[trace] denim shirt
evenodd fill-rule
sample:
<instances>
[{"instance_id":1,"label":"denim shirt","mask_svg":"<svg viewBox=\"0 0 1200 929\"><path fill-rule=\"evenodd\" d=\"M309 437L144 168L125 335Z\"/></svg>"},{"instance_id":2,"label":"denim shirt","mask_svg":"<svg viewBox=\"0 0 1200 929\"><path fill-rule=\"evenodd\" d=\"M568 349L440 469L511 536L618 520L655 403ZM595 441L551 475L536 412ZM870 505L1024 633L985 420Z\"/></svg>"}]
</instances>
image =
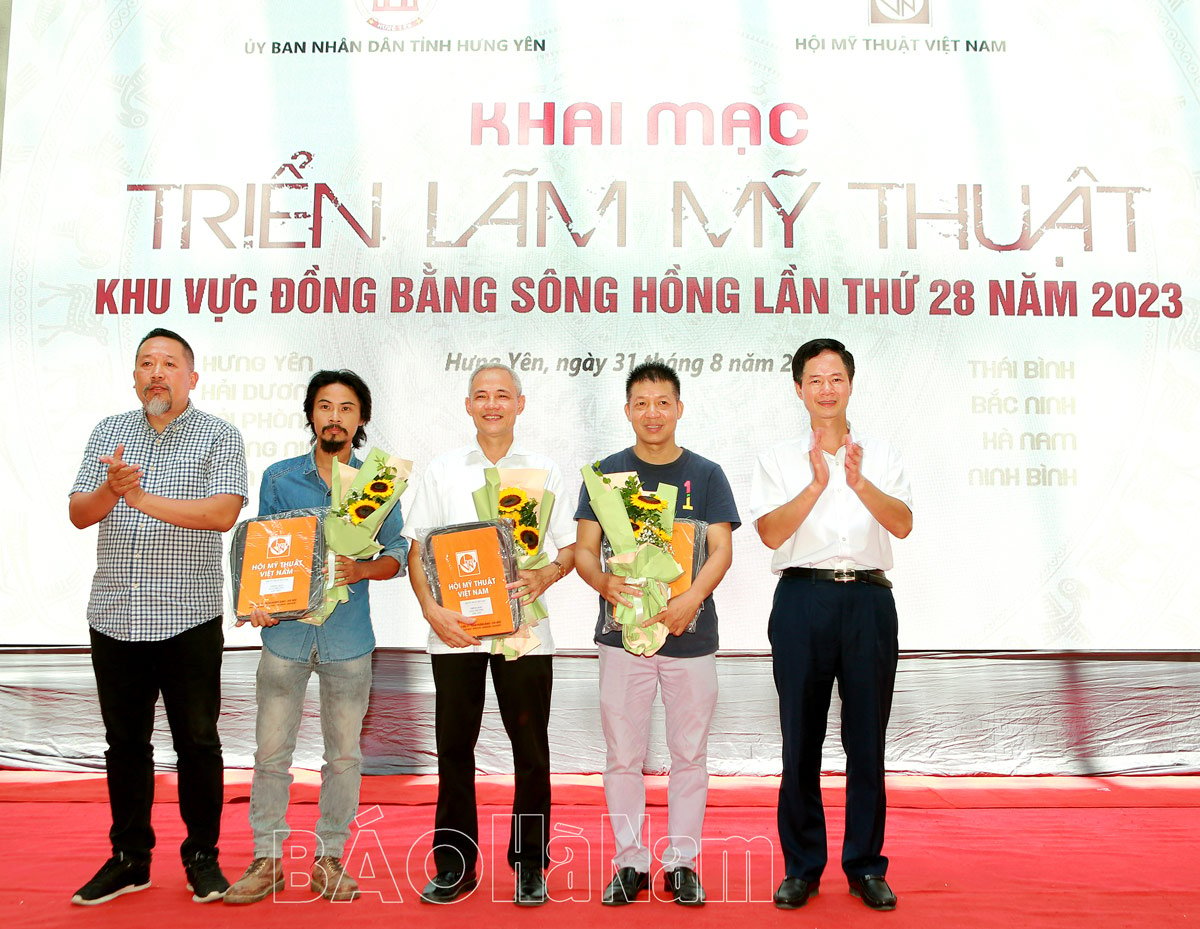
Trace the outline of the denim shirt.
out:
<instances>
[{"instance_id":1,"label":"denim shirt","mask_svg":"<svg viewBox=\"0 0 1200 929\"><path fill-rule=\"evenodd\" d=\"M369 653L376 647L369 607L369 581L364 579L349 587L350 599L338 605L322 626L316 626L296 621L286 621L261 629L263 643L274 655L287 660L307 662L315 649L318 662L350 660ZM331 492L317 471L312 451L308 454L274 463L263 473L259 499L259 517L289 510L331 505ZM403 523L401 505L398 501L381 526L376 541L384 547L379 556L387 555L397 559L403 573L409 541L400 535ZM350 465L360 467L362 462L352 455Z\"/></svg>"}]
</instances>

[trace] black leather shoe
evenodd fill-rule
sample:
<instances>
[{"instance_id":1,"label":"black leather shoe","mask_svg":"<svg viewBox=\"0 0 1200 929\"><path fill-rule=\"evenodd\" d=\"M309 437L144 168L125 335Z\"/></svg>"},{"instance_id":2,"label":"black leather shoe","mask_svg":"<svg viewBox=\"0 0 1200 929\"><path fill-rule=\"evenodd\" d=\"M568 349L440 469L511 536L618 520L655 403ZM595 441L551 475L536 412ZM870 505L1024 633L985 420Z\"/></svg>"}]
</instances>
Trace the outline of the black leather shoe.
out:
<instances>
[{"instance_id":1,"label":"black leather shoe","mask_svg":"<svg viewBox=\"0 0 1200 929\"><path fill-rule=\"evenodd\" d=\"M895 910L897 899L882 875L867 875L860 878L850 879L849 888L851 895L861 898L866 905L872 909L884 911Z\"/></svg>"},{"instance_id":2,"label":"black leather shoe","mask_svg":"<svg viewBox=\"0 0 1200 929\"><path fill-rule=\"evenodd\" d=\"M639 892L648 888L649 884L649 877L648 873L638 871L632 867L623 867L618 870L610 883L603 892L601 904L611 906L624 905L634 902Z\"/></svg>"},{"instance_id":3,"label":"black leather shoe","mask_svg":"<svg viewBox=\"0 0 1200 929\"><path fill-rule=\"evenodd\" d=\"M701 906L705 904L705 893L698 876L692 868L681 867L664 874L664 889L672 894L675 903L686 906Z\"/></svg>"},{"instance_id":4,"label":"black leather shoe","mask_svg":"<svg viewBox=\"0 0 1200 929\"><path fill-rule=\"evenodd\" d=\"M517 878L514 899L515 904L519 906L539 906L547 902L547 892L542 869L536 866L529 866L517 863Z\"/></svg>"},{"instance_id":5,"label":"black leather shoe","mask_svg":"<svg viewBox=\"0 0 1200 929\"><path fill-rule=\"evenodd\" d=\"M803 906L808 902L809 898L818 894L819 881L807 881L801 878L788 876L782 881L773 897L775 907L782 909L795 909Z\"/></svg>"},{"instance_id":6,"label":"black leather shoe","mask_svg":"<svg viewBox=\"0 0 1200 929\"><path fill-rule=\"evenodd\" d=\"M474 890L478 882L475 870L466 872L450 871L438 872L422 891L419 898L425 903L442 904L450 903Z\"/></svg>"}]
</instances>

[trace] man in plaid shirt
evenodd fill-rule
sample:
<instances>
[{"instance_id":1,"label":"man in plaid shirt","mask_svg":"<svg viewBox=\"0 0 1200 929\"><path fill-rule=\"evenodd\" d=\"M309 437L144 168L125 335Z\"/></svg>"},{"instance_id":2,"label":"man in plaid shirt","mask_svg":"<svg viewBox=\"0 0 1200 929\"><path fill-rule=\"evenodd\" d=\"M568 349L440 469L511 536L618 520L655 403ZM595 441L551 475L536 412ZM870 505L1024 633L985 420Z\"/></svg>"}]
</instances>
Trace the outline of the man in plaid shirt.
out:
<instances>
[{"instance_id":1,"label":"man in plaid shirt","mask_svg":"<svg viewBox=\"0 0 1200 929\"><path fill-rule=\"evenodd\" d=\"M99 702L107 739L106 764L112 821L112 856L72 899L73 904L94 905L149 886L149 865L155 838L150 822L154 783L151 738L158 695L162 696L178 760L179 809L188 831L181 850L189 887L196 902L220 900L228 886L217 859L223 788L223 761L217 728L222 650L222 532L231 529L247 499L245 452L240 433L225 421L196 409L188 399L198 380L192 348L175 332L157 328L143 337L135 356L134 387L142 408L105 418L93 431L70 496L69 518L78 529L98 524L97 566L87 612Z\"/></svg>"}]
</instances>

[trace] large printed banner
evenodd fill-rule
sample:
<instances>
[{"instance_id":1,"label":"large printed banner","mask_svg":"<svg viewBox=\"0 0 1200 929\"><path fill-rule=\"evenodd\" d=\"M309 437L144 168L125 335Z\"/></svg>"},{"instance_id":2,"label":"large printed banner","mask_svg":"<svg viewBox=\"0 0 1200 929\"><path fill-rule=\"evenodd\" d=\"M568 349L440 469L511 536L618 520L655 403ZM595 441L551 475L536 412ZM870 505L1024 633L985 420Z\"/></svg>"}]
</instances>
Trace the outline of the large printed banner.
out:
<instances>
[{"instance_id":1,"label":"large printed banner","mask_svg":"<svg viewBox=\"0 0 1200 929\"><path fill-rule=\"evenodd\" d=\"M6 493L0 642L83 643L95 535L68 525L66 496L90 428L101 416L133 407L132 358L139 337L157 325L179 330L195 345L200 381L192 400L242 429L254 485L269 462L307 451L303 389L314 369L349 366L364 376L376 395L370 441L417 463L472 438L463 403L469 370L485 359L513 364L529 397L518 438L553 454L576 487L579 467L632 442L622 410L624 377L635 363L657 357L678 370L684 387L680 442L723 465L744 507L756 452L807 429L790 377L790 352L816 335L843 339L859 361L851 412L855 431L886 435L903 449L915 496L915 532L896 547L902 647L916 649L1184 649L1196 647L1197 412L1200 393L1200 72L1195 4L1168 2L897 0L610 4L467 0L117 0L64 6L14 0L0 182L1 385L8 402L0 475ZM748 524L735 533L735 564L718 593L724 649L766 649L770 556ZM404 580L372 593L381 644L420 645L427 631ZM550 593L559 646L588 648L596 598L574 577Z\"/></svg>"}]
</instances>

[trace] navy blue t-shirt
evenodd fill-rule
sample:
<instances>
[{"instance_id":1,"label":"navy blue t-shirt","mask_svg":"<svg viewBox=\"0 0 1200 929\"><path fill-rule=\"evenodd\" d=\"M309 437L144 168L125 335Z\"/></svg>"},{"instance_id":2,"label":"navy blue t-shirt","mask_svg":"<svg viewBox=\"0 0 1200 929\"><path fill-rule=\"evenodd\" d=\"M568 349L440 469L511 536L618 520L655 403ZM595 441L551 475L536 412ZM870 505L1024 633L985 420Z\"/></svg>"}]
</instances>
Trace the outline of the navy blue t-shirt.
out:
<instances>
[{"instance_id":1,"label":"navy blue t-shirt","mask_svg":"<svg viewBox=\"0 0 1200 929\"><path fill-rule=\"evenodd\" d=\"M606 474L635 471L645 490L652 492L662 483L678 488L675 517L701 520L707 523L730 523L735 530L741 523L730 485L720 466L686 449L675 461L664 465L650 464L637 457L631 447L601 460L599 469ZM714 602L711 595L704 601L695 632L669 637L657 654L667 657L697 657L714 653L718 647L718 621ZM605 601L600 597L600 613L593 640L598 644L622 648L620 629L603 635ZM585 484L581 491L575 518L598 521L591 507Z\"/></svg>"}]
</instances>

